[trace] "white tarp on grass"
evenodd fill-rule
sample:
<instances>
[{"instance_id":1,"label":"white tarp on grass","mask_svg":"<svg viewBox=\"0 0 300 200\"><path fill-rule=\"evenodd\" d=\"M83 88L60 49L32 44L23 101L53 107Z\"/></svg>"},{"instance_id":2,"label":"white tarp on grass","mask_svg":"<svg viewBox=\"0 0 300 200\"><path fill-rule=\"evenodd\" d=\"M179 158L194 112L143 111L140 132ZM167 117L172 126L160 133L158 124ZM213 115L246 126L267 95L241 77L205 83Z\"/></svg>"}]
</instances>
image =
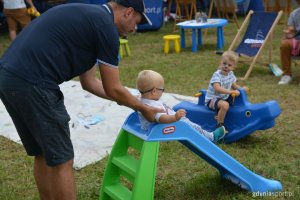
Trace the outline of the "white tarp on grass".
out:
<instances>
[{"instance_id":1,"label":"white tarp on grass","mask_svg":"<svg viewBox=\"0 0 300 200\"><path fill-rule=\"evenodd\" d=\"M74 169L79 169L87 165L100 160L109 153L122 125L126 118L133 110L124 106L120 106L115 102L99 98L83 90L82 89L79 82L73 81L62 83L60 86L65 98L65 104L71 118L70 124L71 138L74 148L75 155L74 164ZM0 135L1 135L13 141L22 144L10 117L1 101L0 102ZM184 100L195 102L197 102L197 98L168 93L164 93L161 100L171 106L173 106ZM132 94L138 94L137 90L133 89L129 89Z\"/></svg>"}]
</instances>

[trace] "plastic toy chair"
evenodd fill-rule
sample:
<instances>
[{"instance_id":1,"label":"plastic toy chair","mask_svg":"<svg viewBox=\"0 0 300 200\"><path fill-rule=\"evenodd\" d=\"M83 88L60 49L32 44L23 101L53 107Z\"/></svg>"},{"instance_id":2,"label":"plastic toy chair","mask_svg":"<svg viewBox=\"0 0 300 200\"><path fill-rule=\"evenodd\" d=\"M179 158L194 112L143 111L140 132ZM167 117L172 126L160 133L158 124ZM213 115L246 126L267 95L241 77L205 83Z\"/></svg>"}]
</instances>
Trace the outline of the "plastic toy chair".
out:
<instances>
[{"instance_id":1,"label":"plastic toy chair","mask_svg":"<svg viewBox=\"0 0 300 200\"><path fill-rule=\"evenodd\" d=\"M120 39L120 48L119 50L120 58L123 58L126 53L127 57L128 56L132 55L131 54L129 46L129 44L128 40L124 39ZM123 47L125 50L125 54L123 52Z\"/></svg>"},{"instance_id":2,"label":"plastic toy chair","mask_svg":"<svg viewBox=\"0 0 300 200\"><path fill-rule=\"evenodd\" d=\"M174 48L176 53L179 53L180 51L180 36L178 35L165 35L164 37L163 35L164 42L165 40L164 47L164 52L166 56L169 52L170 48L170 41L174 41Z\"/></svg>"}]
</instances>

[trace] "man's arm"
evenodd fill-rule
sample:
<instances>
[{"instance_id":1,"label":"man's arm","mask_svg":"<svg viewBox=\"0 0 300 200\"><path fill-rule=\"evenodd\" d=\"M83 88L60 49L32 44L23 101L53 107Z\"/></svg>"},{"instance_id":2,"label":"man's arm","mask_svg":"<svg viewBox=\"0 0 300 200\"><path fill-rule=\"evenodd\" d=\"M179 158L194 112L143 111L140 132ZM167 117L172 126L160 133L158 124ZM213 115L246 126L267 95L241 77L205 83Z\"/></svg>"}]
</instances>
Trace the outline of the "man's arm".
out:
<instances>
[{"instance_id":1,"label":"man's arm","mask_svg":"<svg viewBox=\"0 0 300 200\"><path fill-rule=\"evenodd\" d=\"M112 100L111 98L107 96L104 90L102 83L102 81L98 79L96 75L97 65L94 66L88 71L84 73L79 76L82 88L87 91L99 97L107 99Z\"/></svg>"}]
</instances>

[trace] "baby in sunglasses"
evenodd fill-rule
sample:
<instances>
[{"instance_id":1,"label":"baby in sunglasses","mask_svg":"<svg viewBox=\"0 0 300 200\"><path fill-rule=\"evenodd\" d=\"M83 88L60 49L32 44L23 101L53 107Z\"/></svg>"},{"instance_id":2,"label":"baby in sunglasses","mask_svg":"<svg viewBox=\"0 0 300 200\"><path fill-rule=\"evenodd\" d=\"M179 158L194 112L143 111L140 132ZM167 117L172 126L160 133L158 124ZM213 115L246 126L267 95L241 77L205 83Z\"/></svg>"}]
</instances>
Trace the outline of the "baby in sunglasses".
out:
<instances>
[{"instance_id":1,"label":"baby in sunglasses","mask_svg":"<svg viewBox=\"0 0 300 200\"><path fill-rule=\"evenodd\" d=\"M233 72L233 71L236 66L238 62L238 56L235 52L231 51L225 51L221 57L220 65L217 71L215 71L209 83L208 89L206 93L205 101L205 105L212 110L217 112L216 118L217 122L217 127L224 126L224 120L230 104L232 104L234 97L240 95L238 88L241 88L236 82L237 80ZM245 90L248 91L248 87L244 87Z\"/></svg>"},{"instance_id":2,"label":"baby in sunglasses","mask_svg":"<svg viewBox=\"0 0 300 200\"><path fill-rule=\"evenodd\" d=\"M216 129L215 131L211 132L202 129L199 125L192 122L186 117L186 111L183 109L181 109L176 112L171 108L159 100L164 92L164 80L161 74L151 70L142 70L138 75L136 83L137 87L141 94L140 101L145 104L153 107L162 108L165 112L161 113L157 113L155 117L157 123L170 123L175 122L179 120L183 121L191 126L197 130L201 134L211 141L216 142L220 140L225 136L226 132L225 128L222 126ZM141 113L139 113L139 117L141 124L141 128L146 131L152 127L153 123L148 121L143 117Z\"/></svg>"}]
</instances>

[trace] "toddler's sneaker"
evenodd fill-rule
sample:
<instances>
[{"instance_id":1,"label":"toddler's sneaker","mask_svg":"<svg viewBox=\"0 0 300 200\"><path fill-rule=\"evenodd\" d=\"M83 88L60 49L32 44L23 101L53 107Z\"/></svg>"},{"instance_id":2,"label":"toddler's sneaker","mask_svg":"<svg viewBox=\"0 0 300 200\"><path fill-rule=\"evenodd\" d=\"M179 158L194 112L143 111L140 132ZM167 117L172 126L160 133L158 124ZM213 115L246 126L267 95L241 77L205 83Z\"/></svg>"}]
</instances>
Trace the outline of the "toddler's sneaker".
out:
<instances>
[{"instance_id":1,"label":"toddler's sneaker","mask_svg":"<svg viewBox=\"0 0 300 200\"><path fill-rule=\"evenodd\" d=\"M222 126L218 128L214 131L213 132L214 138L213 142L215 143L222 139L226 134L227 132L224 126Z\"/></svg>"}]
</instances>

